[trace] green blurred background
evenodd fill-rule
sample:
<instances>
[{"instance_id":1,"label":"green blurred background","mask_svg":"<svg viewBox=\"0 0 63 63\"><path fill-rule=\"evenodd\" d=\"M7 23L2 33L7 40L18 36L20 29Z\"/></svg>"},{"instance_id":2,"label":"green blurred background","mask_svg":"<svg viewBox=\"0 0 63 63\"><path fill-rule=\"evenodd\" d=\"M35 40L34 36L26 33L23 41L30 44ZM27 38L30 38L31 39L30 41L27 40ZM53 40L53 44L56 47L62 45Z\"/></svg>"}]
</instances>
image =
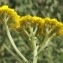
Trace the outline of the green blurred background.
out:
<instances>
[{"instance_id":1,"label":"green blurred background","mask_svg":"<svg viewBox=\"0 0 63 63\"><path fill-rule=\"evenodd\" d=\"M46 17L55 18L59 20L57 21L63 22L63 0L0 0L0 6L5 5L3 4L7 4L10 8L16 9L15 10L18 14L22 16L29 15L29 14L33 16ZM38 63L63 63L63 36L59 37L57 37L53 40L51 41L54 41L50 44L51 45L47 47L49 48L47 48L40 54L38 59ZM16 57L17 56L18 56L11 45L7 37L5 32L4 31L4 30L0 24L0 63L25 63L23 61L21 62L18 61L19 57L17 60L17 57ZM27 45L22 39L21 37L17 32L13 31L11 33L16 45L21 52L26 56L26 58L30 60L29 63L31 63L32 59L32 55L31 51ZM16 56L13 54L15 53L16 55ZM4 45L5 43L6 45L7 46ZM10 52L9 50L10 48Z\"/></svg>"}]
</instances>

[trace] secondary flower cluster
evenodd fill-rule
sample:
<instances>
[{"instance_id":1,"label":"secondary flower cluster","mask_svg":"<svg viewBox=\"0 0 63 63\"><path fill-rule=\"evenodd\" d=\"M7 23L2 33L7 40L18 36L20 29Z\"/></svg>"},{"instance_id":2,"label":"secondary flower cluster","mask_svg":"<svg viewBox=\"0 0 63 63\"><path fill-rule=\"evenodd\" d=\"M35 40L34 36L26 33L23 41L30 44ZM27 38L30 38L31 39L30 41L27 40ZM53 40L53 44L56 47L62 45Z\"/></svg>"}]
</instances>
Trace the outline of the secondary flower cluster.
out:
<instances>
[{"instance_id":1,"label":"secondary flower cluster","mask_svg":"<svg viewBox=\"0 0 63 63\"><path fill-rule=\"evenodd\" d=\"M18 22L20 18L19 14L18 16L17 13L14 11L15 10L10 8L6 5L2 5L4 6L0 7L0 18L1 20L5 18L5 15L7 19L8 17L8 22L10 26L11 23L11 27L15 27L19 25L19 22ZM13 26L13 24L14 24L14 25Z\"/></svg>"},{"instance_id":2,"label":"secondary flower cluster","mask_svg":"<svg viewBox=\"0 0 63 63\"><path fill-rule=\"evenodd\" d=\"M54 17L54 19L47 18L49 17L43 18L42 18L35 16L29 16L31 15L24 16L20 18L19 14L18 16L17 14L14 10L10 8L6 5L5 5L1 7L0 8L0 20L2 17L1 16L5 14L8 18L9 16L9 22L13 24L12 25L11 27L15 27L16 28L20 30L22 30L23 27L25 27L27 31L29 28L29 26L33 27L34 29L37 25L38 30L37 28L37 33L41 34L45 34L47 31L51 31L52 33L56 33L58 35L62 35L63 33L63 24L62 23L57 21ZM17 27L18 27L19 28L17 28Z\"/></svg>"},{"instance_id":3,"label":"secondary flower cluster","mask_svg":"<svg viewBox=\"0 0 63 63\"><path fill-rule=\"evenodd\" d=\"M27 28L27 31L30 24L34 29L36 25L38 29L37 32L40 34L44 34L48 31L51 31L51 33L56 33L58 35L62 35L63 33L63 24L62 23L57 21L54 17L54 19L47 18L49 17L43 18L39 18L41 17L26 15L28 16L25 16L21 17L20 22L20 29L22 30L23 27Z\"/></svg>"}]
</instances>

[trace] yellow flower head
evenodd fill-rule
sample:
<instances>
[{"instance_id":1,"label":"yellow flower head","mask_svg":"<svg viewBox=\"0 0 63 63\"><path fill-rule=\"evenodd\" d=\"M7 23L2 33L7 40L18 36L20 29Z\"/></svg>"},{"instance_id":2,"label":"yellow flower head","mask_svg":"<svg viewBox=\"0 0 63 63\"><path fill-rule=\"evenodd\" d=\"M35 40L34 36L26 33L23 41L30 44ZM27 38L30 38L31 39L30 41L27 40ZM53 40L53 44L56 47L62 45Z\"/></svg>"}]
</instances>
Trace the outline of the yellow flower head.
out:
<instances>
[{"instance_id":1,"label":"yellow flower head","mask_svg":"<svg viewBox=\"0 0 63 63\"><path fill-rule=\"evenodd\" d=\"M3 18L4 15L5 16L9 18L9 19L8 23L9 21L9 25L10 23L12 27L16 27L19 26L19 22L20 16L18 15L17 14L14 10L14 9L9 8L7 5L2 5L4 6L0 7L0 16L3 16L2 17L0 17L0 18L4 19ZM14 24L14 25L13 26L13 24Z\"/></svg>"},{"instance_id":2,"label":"yellow flower head","mask_svg":"<svg viewBox=\"0 0 63 63\"><path fill-rule=\"evenodd\" d=\"M52 35L53 33L56 33L57 35L62 35L63 34L63 24L61 22L58 22L59 21L54 18L54 19L52 19L47 17L46 18L40 18L41 17L33 16L34 17L30 16L31 15L23 16L23 17L21 17L21 19L20 19L20 28L19 29L22 30L23 27L25 27L28 31L29 25L30 25L35 28L36 25L38 25L38 32L39 32L39 34L44 34L45 35L48 32L46 31L48 29L48 31L50 31ZM50 30L51 30L51 31Z\"/></svg>"},{"instance_id":3,"label":"yellow flower head","mask_svg":"<svg viewBox=\"0 0 63 63\"><path fill-rule=\"evenodd\" d=\"M54 32L55 33L59 35L63 35L63 24L61 22L57 22L59 21L54 18L55 19L51 19L47 17L48 18L43 19L45 20L45 25L47 25L46 28L52 29Z\"/></svg>"},{"instance_id":4,"label":"yellow flower head","mask_svg":"<svg viewBox=\"0 0 63 63\"><path fill-rule=\"evenodd\" d=\"M24 26L28 31L29 27L30 26L34 28L37 26L38 30L39 31L44 28L44 20L41 18L40 17L27 15L28 16L25 16L21 17L20 22L20 29L21 31Z\"/></svg>"},{"instance_id":5,"label":"yellow flower head","mask_svg":"<svg viewBox=\"0 0 63 63\"><path fill-rule=\"evenodd\" d=\"M41 26L42 28L44 23L43 19L38 17L34 16L33 17L29 15L28 15L26 16L21 17L20 24L21 26L26 24L37 25L37 24Z\"/></svg>"}]
</instances>

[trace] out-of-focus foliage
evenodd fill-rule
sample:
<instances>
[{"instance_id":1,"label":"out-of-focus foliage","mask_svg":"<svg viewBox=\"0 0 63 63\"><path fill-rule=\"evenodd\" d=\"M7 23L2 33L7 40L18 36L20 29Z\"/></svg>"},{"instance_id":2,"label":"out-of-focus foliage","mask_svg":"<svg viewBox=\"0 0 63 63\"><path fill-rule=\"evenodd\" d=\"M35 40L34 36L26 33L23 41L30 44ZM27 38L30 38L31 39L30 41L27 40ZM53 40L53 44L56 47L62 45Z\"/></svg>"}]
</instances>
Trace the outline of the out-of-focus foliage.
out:
<instances>
[{"instance_id":1,"label":"out-of-focus foliage","mask_svg":"<svg viewBox=\"0 0 63 63\"><path fill-rule=\"evenodd\" d=\"M22 15L20 16L31 14L29 15L34 15L42 17L47 17L56 18L60 21L63 21L63 0L0 0L0 6L4 5L2 4L7 4L9 7L14 8L19 15ZM61 36L62 37L58 37L53 40L51 41L53 41L48 48L47 48L40 54L39 55L38 63L63 63L63 37ZM17 61L21 60L18 58L18 56L11 45L6 35L5 29L3 29L3 27L0 23L0 63L21 63ZM14 38L15 43L19 50L24 54L27 59L31 60L30 63L31 63L32 59L30 58L32 58L32 54L30 49L29 48L26 44L27 44L27 42L25 43L23 39L22 41L22 38L17 32L13 31L11 33L13 38ZM8 46L9 49L7 49ZM14 55L15 52L16 55ZM24 63L23 61L22 63Z\"/></svg>"}]
</instances>

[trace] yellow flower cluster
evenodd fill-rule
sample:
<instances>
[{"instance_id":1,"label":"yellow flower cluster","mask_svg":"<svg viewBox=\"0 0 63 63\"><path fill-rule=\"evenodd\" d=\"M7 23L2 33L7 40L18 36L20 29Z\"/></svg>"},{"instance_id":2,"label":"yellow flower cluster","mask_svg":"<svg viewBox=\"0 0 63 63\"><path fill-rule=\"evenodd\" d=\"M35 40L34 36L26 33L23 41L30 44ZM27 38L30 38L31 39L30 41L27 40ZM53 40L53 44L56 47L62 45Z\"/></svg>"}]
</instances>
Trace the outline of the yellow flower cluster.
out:
<instances>
[{"instance_id":1,"label":"yellow flower cluster","mask_svg":"<svg viewBox=\"0 0 63 63\"><path fill-rule=\"evenodd\" d=\"M29 26L33 27L34 30L37 26L38 31L37 29L37 34L39 32L43 33L41 32L44 27L44 19L40 18L41 17L33 16L33 17L29 15L25 16L22 16L20 20L20 26L19 31L21 31L24 26L26 30L29 31Z\"/></svg>"},{"instance_id":2,"label":"yellow flower cluster","mask_svg":"<svg viewBox=\"0 0 63 63\"><path fill-rule=\"evenodd\" d=\"M44 19L45 23L45 24L49 25L50 29L53 28L54 32L59 35L63 35L63 23L59 22L57 22L59 21L54 18L55 19L51 19L47 17L47 18Z\"/></svg>"},{"instance_id":3,"label":"yellow flower cluster","mask_svg":"<svg viewBox=\"0 0 63 63\"><path fill-rule=\"evenodd\" d=\"M29 23L31 26L34 25L32 26L39 25L41 29L44 25L44 20L42 18L34 16L33 17L29 15L21 17L20 22L21 27L23 25L27 25L26 28L28 25Z\"/></svg>"},{"instance_id":4,"label":"yellow flower cluster","mask_svg":"<svg viewBox=\"0 0 63 63\"><path fill-rule=\"evenodd\" d=\"M35 27L37 23L38 25L38 29L39 33L43 33L42 34L47 32L44 30L48 28L49 30L52 29L52 31L58 35L60 34L61 36L63 33L63 24L62 23L57 21L54 17L54 19L47 18L49 17L43 18L42 18L34 16L33 17L29 15L21 17L20 22L20 28L23 28L24 25L26 28L30 27L29 26L29 22L30 24L30 25L34 27L34 25ZM27 29L27 30L28 30L29 29Z\"/></svg>"},{"instance_id":5,"label":"yellow flower cluster","mask_svg":"<svg viewBox=\"0 0 63 63\"><path fill-rule=\"evenodd\" d=\"M54 19L47 18L49 17L43 18L42 18L35 16L29 16L31 15L24 16L20 18L19 14L18 16L17 14L14 10L14 9L9 8L7 5L3 5L5 6L0 7L0 17L1 15L3 19L3 15L7 15L8 18L9 16L9 21L7 21L11 23L11 27L15 27L18 29L22 30L23 26L24 27L28 30L30 25L31 27L35 28L37 25L38 30L36 31L39 32L41 34L45 34L46 33L46 29L50 30L51 28L53 33L54 31L54 33L62 35L63 33L63 24L62 23L57 21L54 17ZM1 20L1 16L0 18ZM17 28L17 27L18 27L19 28Z\"/></svg>"},{"instance_id":6,"label":"yellow flower cluster","mask_svg":"<svg viewBox=\"0 0 63 63\"><path fill-rule=\"evenodd\" d=\"M9 25L11 23L12 25L10 26L14 27L19 26L19 24L20 16L18 15L17 14L14 10L14 9L9 8L7 5L2 5L4 6L0 7L0 16L2 16L2 17L0 17L1 18L2 18L3 20L3 15L8 17L9 19L9 23L10 21ZM14 25L13 26L13 24L14 24Z\"/></svg>"}]
</instances>

